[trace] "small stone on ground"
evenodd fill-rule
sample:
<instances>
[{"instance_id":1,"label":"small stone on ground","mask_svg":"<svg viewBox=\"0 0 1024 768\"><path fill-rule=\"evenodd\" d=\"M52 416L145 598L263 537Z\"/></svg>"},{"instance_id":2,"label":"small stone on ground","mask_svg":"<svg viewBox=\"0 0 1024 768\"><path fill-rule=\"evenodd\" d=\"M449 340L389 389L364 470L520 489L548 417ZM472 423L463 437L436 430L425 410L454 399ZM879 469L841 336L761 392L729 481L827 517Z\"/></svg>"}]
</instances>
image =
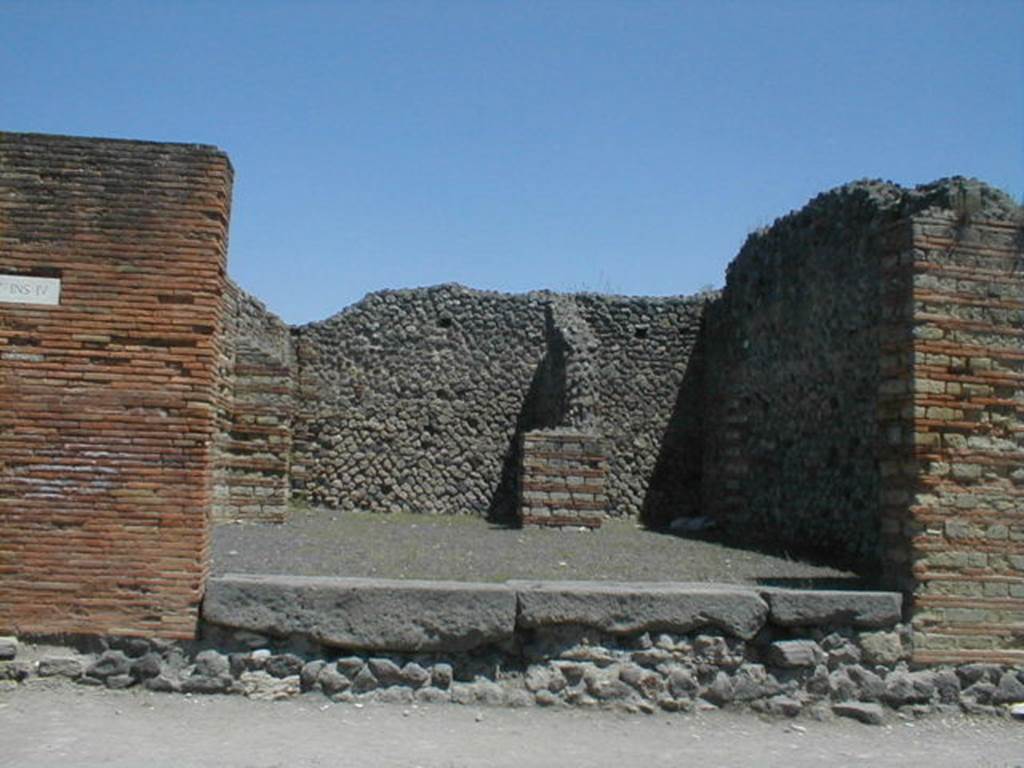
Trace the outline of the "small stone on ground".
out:
<instances>
[{"instance_id":1,"label":"small stone on ground","mask_svg":"<svg viewBox=\"0 0 1024 768\"><path fill-rule=\"evenodd\" d=\"M833 704L832 709L833 713L839 716L855 719L863 723L870 725L880 725L884 724L885 720L883 709L880 705L874 703L860 702L845 702Z\"/></svg>"}]
</instances>

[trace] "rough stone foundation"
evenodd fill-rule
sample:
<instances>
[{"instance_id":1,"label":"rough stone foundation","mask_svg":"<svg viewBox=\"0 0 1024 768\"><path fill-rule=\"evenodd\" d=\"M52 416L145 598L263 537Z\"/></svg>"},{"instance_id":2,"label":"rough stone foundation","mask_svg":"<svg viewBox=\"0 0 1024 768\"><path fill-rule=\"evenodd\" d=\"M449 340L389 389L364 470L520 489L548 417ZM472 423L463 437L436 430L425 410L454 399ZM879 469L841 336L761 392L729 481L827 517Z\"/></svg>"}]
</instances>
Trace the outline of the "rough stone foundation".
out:
<instances>
[{"instance_id":1,"label":"rough stone foundation","mask_svg":"<svg viewBox=\"0 0 1024 768\"><path fill-rule=\"evenodd\" d=\"M911 663L912 628L900 622L897 594L758 590L719 585L508 584L486 585L292 578L228 577L213 581L201 641L185 644L129 638L83 638L75 649L19 650L13 637L0 641L0 687L13 687L43 677L63 677L87 685L199 694L230 693L257 699L282 699L306 693L341 702L377 701L532 706L612 707L631 712L679 712L720 707L749 709L779 716L844 716L879 725L894 713L914 717L936 712L1005 715L1009 705L1024 700L1024 669L981 663L920 669Z\"/></svg>"}]
</instances>

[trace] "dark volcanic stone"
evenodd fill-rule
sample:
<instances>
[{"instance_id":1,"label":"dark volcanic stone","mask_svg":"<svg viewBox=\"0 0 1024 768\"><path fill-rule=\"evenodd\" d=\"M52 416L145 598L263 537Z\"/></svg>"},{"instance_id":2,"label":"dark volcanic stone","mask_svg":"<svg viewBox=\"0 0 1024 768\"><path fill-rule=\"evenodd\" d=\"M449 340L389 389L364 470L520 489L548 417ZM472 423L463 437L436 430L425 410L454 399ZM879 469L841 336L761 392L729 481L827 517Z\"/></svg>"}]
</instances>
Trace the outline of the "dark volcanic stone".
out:
<instances>
[{"instance_id":1,"label":"dark volcanic stone","mask_svg":"<svg viewBox=\"0 0 1024 768\"><path fill-rule=\"evenodd\" d=\"M832 710L837 716L852 718L869 725L883 725L885 720L884 712L879 704L862 702L844 702L832 704Z\"/></svg>"},{"instance_id":2,"label":"dark volcanic stone","mask_svg":"<svg viewBox=\"0 0 1024 768\"><path fill-rule=\"evenodd\" d=\"M159 675L162 669L161 657L154 653L147 653L147 654L133 661L130 667L130 673L136 680L145 680Z\"/></svg>"},{"instance_id":3,"label":"dark volcanic stone","mask_svg":"<svg viewBox=\"0 0 1024 768\"><path fill-rule=\"evenodd\" d=\"M86 672L89 676L103 680L109 677L128 674L131 666L131 661L123 651L114 650L104 652L95 663L89 666Z\"/></svg>"},{"instance_id":4,"label":"dark volcanic stone","mask_svg":"<svg viewBox=\"0 0 1024 768\"><path fill-rule=\"evenodd\" d=\"M194 676L213 678L230 675L230 662L227 656L214 650L205 650L196 655Z\"/></svg>"},{"instance_id":5,"label":"dark volcanic stone","mask_svg":"<svg viewBox=\"0 0 1024 768\"><path fill-rule=\"evenodd\" d=\"M300 674L305 663L304 660L293 654L281 654L270 657L267 661L264 668L267 673L278 678L282 678Z\"/></svg>"}]
</instances>

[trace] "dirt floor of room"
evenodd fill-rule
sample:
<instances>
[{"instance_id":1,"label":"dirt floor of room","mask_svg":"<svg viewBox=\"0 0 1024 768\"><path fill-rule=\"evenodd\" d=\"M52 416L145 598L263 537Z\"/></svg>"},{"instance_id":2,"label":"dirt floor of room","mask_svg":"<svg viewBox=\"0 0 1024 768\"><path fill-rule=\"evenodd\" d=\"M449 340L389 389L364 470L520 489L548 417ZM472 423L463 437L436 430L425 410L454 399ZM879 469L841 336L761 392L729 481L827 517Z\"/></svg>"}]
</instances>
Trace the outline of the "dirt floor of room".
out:
<instances>
[{"instance_id":1,"label":"dirt floor of room","mask_svg":"<svg viewBox=\"0 0 1024 768\"><path fill-rule=\"evenodd\" d=\"M518 528L501 527L475 516L428 516L408 514L373 514L311 508L296 510L286 524L222 524L214 529L213 574L250 573L498 582L514 579L563 580L720 582L812 588L863 588L864 584L857 574L792 558L728 547L715 541L647 530L633 520L610 519L598 530Z\"/></svg>"}]
</instances>

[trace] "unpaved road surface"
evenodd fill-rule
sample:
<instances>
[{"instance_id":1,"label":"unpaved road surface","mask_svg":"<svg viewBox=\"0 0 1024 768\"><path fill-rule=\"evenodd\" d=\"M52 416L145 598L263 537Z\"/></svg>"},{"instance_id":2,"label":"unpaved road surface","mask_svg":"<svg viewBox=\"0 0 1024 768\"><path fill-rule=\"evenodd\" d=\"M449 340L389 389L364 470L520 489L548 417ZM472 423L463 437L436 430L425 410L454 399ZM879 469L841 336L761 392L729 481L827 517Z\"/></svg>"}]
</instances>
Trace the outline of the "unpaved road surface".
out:
<instances>
[{"instance_id":1,"label":"unpaved road surface","mask_svg":"<svg viewBox=\"0 0 1024 768\"><path fill-rule=\"evenodd\" d=\"M992 718L934 717L909 723L896 718L887 726L866 726L852 721L764 720L750 714L715 712L686 715L623 715L599 711L479 708L454 705L426 706L332 704L318 695L278 702L259 702L227 696L191 697L135 691L117 692L63 685L54 687L27 686L0 693L0 766L43 768L47 766L181 768L188 766L224 768L291 768L347 766L373 768L551 767L624 768L751 766L805 767L894 766L1024 768L1024 723Z\"/></svg>"}]
</instances>

